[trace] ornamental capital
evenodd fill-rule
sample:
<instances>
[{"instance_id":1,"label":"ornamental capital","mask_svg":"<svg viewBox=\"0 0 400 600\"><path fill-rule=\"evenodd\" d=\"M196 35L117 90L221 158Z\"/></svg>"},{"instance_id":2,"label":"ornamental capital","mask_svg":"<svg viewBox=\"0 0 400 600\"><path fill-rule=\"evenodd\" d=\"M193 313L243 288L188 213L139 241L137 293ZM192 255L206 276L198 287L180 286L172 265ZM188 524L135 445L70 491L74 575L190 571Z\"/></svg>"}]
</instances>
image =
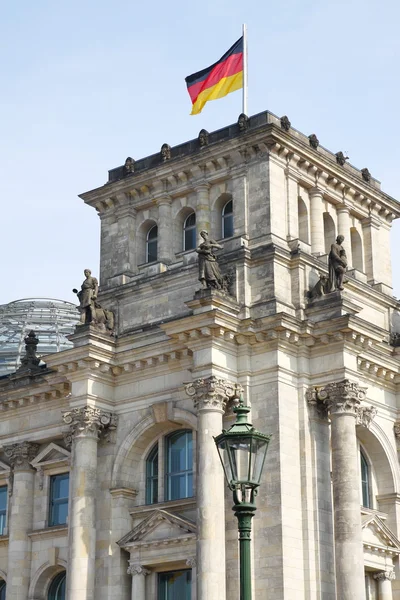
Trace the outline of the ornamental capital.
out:
<instances>
[{"instance_id":1,"label":"ornamental capital","mask_svg":"<svg viewBox=\"0 0 400 600\"><path fill-rule=\"evenodd\" d=\"M367 388L360 387L358 383L345 379L339 382L333 382L318 391L318 395L324 402L327 406L330 414L347 413L356 416L362 400L365 399Z\"/></svg>"},{"instance_id":2,"label":"ornamental capital","mask_svg":"<svg viewBox=\"0 0 400 600\"><path fill-rule=\"evenodd\" d=\"M147 569L138 563L131 564L130 562L128 569L127 570L128 575L134 576L139 575L146 576L150 574L150 570Z\"/></svg>"},{"instance_id":3,"label":"ornamental capital","mask_svg":"<svg viewBox=\"0 0 400 600\"><path fill-rule=\"evenodd\" d=\"M368 430L377 413L377 409L372 406L366 407L368 406L361 406L357 409L356 420L356 425L360 425L366 427Z\"/></svg>"},{"instance_id":4,"label":"ornamental capital","mask_svg":"<svg viewBox=\"0 0 400 600\"><path fill-rule=\"evenodd\" d=\"M63 413L63 420L65 424L69 425L69 430L67 437L71 442L73 438L80 436L92 436L98 438L100 433L107 428L116 428L117 420L117 416L112 413L104 411L100 409L89 406L75 408L70 411Z\"/></svg>"},{"instance_id":5,"label":"ornamental capital","mask_svg":"<svg viewBox=\"0 0 400 600\"><path fill-rule=\"evenodd\" d=\"M32 468L30 463L35 457L39 449L39 444L27 442L20 442L22 443L17 443L6 446L4 446L4 452L6 456L10 462L12 468L16 470L29 470Z\"/></svg>"},{"instance_id":6,"label":"ornamental capital","mask_svg":"<svg viewBox=\"0 0 400 600\"><path fill-rule=\"evenodd\" d=\"M395 579L395 574L394 570L385 570L387 571L382 571L377 573L373 575L374 579L380 581L386 580L390 580L390 581Z\"/></svg>"},{"instance_id":7,"label":"ornamental capital","mask_svg":"<svg viewBox=\"0 0 400 600\"><path fill-rule=\"evenodd\" d=\"M187 395L193 397L194 407L200 410L208 409L209 410L220 410L224 411L227 403L231 399L235 397L239 397L243 390L241 385L215 376L211 376L207 378L200 378L186 385L186 391Z\"/></svg>"}]
</instances>

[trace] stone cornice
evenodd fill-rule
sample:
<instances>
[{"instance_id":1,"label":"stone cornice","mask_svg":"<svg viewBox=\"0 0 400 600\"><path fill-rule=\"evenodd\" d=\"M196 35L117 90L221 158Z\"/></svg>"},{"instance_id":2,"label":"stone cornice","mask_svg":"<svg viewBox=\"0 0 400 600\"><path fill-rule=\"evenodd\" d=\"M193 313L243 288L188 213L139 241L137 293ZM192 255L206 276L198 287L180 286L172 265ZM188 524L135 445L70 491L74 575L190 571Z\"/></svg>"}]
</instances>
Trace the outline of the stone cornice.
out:
<instances>
[{"instance_id":1,"label":"stone cornice","mask_svg":"<svg viewBox=\"0 0 400 600\"><path fill-rule=\"evenodd\" d=\"M237 133L220 137L206 148L198 149L194 140L180 147L187 147L189 152L173 152L172 159L163 163L154 162L153 157L149 157L148 167L136 170L134 174L83 194L79 196L88 204L97 208L100 212L112 209L121 194L129 193L135 205L149 199L157 192L157 188L153 190L153 181L165 180L165 187L170 194L177 194L195 186L197 182L205 178L210 182L228 177L230 168L257 159L269 152L285 165L293 165L295 171L306 187L312 187L323 182L328 192L339 201L346 193L350 202L365 215L374 210L383 219L399 215L399 207L396 201L380 191L378 182L373 177L369 183L365 182L360 171L348 164L343 167L337 165L335 155L321 146L316 150L310 147L308 137L291 128L289 132L282 131L276 116L266 112L250 118L250 128L244 135ZM234 125L224 130L233 130ZM140 161L135 161L138 167Z\"/></svg>"},{"instance_id":2,"label":"stone cornice","mask_svg":"<svg viewBox=\"0 0 400 600\"><path fill-rule=\"evenodd\" d=\"M39 539L41 540L50 539L58 537L66 537L68 534L68 525L56 525L58 526L49 527L31 531L27 535L34 541Z\"/></svg>"}]
</instances>

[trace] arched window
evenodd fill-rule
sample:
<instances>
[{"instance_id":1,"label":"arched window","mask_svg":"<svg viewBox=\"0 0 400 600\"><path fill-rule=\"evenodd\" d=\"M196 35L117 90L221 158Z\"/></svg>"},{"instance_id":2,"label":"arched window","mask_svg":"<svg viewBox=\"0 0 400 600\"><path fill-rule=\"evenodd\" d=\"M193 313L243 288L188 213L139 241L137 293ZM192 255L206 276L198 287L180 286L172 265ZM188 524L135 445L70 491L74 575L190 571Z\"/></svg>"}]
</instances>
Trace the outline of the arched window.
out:
<instances>
[{"instance_id":1,"label":"arched window","mask_svg":"<svg viewBox=\"0 0 400 600\"><path fill-rule=\"evenodd\" d=\"M183 229L183 245L184 251L194 249L196 246L196 216L194 212L193 212L185 219Z\"/></svg>"},{"instance_id":2,"label":"arched window","mask_svg":"<svg viewBox=\"0 0 400 600\"><path fill-rule=\"evenodd\" d=\"M159 454L158 449L158 442L153 448L150 453L147 459L146 464L146 504L153 504L158 502L158 458Z\"/></svg>"},{"instance_id":3,"label":"arched window","mask_svg":"<svg viewBox=\"0 0 400 600\"><path fill-rule=\"evenodd\" d=\"M371 502L370 491L370 474L369 465L365 456L360 449L360 458L361 484L362 502L362 506L368 508L372 508Z\"/></svg>"},{"instance_id":4,"label":"arched window","mask_svg":"<svg viewBox=\"0 0 400 600\"><path fill-rule=\"evenodd\" d=\"M47 598L50 600L65 600L66 596L66 575L65 570L56 576L53 580L50 586Z\"/></svg>"},{"instance_id":5,"label":"arched window","mask_svg":"<svg viewBox=\"0 0 400 600\"><path fill-rule=\"evenodd\" d=\"M158 257L158 228L156 224L147 232L146 245L146 262L148 263L157 261Z\"/></svg>"},{"instance_id":6,"label":"arched window","mask_svg":"<svg viewBox=\"0 0 400 600\"><path fill-rule=\"evenodd\" d=\"M6 598L6 583L3 579L1 582L0 580L0 600L5 600Z\"/></svg>"},{"instance_id":7,"label":"arched window","mask_svg":"<svg viewBox=\"0 0 400 600\"><path fill-rule=\"evenodd\" d=\"M222 238L228 238L233 236L233 203L232 199L227 202L223 208L222 213Z\"/></svg>"},{"instance_id":8,"label":"arched window","mask_svg":"<svg viewBox=\"0 0 400 600\"><path fill-rule=\"evenodd\" d=\"M165 500L173 500L191 497L193 496L193 455L192 432L188 430L183 431L178 431L173 433L166 438L165 455Z\"/></svg>"}]
</instances>

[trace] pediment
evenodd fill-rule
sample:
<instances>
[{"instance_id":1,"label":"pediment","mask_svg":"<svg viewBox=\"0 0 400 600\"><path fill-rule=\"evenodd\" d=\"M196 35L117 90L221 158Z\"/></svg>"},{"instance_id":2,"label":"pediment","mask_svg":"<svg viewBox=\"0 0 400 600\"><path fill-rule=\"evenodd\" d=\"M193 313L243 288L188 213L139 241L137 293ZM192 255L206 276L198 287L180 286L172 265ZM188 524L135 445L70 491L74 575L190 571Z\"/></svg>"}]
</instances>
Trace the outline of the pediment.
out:
<instances>
[{"instance_id":1,"label":"pediment","mask_svg":"<svg viewBox=\"0 0 400 600\"><path fill-rule=\"evenodd\" d=\"M386 552L390 554L400 554L400 541L381 519L376 515L362 515L363 544L365 548L378 550L381 552Z\"/></svg>"},{"instance_id":2,"label":"pediment","mask_svg":"<svg viewBox=\"0 0 400 600\"><path fill-rule=\"evenodd\" d=\"M5 463L1 461L0 462L0 475L6 474L8 475L10 471L10 466Z\"/></svg>"},{"instance_id":3,"label":"pediment","mask_svg":"<svg viewBox=\"0 0 400 600\"><path fill-rule=\"evenodd\" d=\"M151 544L152 542L157 543L163 541L183 539L189 537L195 537L196 533L196 525L191 520L186 519L162 509L156 509L130 532L117 543L121 546L124 546L139 543L144 543Z\"/></svg>"},{"instance_id":4,"label":"pediment","mask_svg":"<svg viewBox=\"0 0 400 600\"><path fill-rule=\"evenodd\" d=\"M62 462L66 461L70 458L71 454L69 451L56 444L53 442L51 442L39 453L31 463L32 466L37 469L48 465L48 466Z\"/></svg>"}]
</instances>

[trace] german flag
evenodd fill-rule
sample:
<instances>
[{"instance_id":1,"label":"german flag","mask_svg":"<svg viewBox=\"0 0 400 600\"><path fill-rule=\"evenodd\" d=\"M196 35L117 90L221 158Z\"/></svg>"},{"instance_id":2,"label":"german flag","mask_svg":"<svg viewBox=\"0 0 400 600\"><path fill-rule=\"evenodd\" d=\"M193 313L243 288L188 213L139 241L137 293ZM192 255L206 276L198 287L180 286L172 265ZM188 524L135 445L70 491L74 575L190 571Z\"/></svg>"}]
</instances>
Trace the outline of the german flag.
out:
<instances>
[{"instance_id":1,"label":"german flag","mask_svg":"<svg viewBox=\"0 0 400 600\"><path fill-rule=\"evenodd\" d=\"M192 108L191 115L199 114L207 101L218 99L224 97L229 93L237 90L243 88L243 61L244 45L242 36L218 61L209 67L191 75L185 78L187 88L193 104Z\"/></svg>"}]
</instances>

